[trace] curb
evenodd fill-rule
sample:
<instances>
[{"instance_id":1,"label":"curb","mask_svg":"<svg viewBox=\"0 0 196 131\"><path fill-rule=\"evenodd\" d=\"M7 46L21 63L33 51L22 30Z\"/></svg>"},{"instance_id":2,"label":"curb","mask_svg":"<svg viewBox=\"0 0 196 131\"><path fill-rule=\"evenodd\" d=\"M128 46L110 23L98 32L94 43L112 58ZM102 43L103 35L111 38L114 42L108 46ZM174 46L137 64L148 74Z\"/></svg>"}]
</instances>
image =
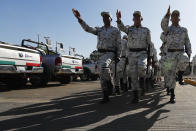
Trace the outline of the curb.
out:
<instances>
[{"instance_id":1,"label":"curb","mask_svg":"<svg viewBox=\"0 0 196 131\"><path fill-rule=\"evenodd\" d=\"M190 84L196 86L196 81L194 80L188 79L184 79L184 81L186 84Z\"/></svg>"}]
</instances>

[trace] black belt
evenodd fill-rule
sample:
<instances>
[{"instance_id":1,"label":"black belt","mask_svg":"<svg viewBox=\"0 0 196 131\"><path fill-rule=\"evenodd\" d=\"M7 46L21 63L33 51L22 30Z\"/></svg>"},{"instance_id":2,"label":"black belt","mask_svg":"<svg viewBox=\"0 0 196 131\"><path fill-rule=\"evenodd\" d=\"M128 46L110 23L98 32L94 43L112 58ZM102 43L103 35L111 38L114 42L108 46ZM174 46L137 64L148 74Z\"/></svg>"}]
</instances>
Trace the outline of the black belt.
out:
<instances>
[{"instance_id":1,"label":"black belt","mask_svg":"<svg viewBox=\"0 0 196 131\"><path fill-rule=\"evenodd\" d=\"M147 51L147 49L145 48L130 48L129 51L134 52Z\"/></svg>"},{"instance_id":2,"label":"black belt","mask_svg":"<svg viewBox=\"0 0 196 131\"><path fill-rule=\"evenodd\" d=\"M119 58L126 58L126 56L122 56Z\"/></svg>"},{"instance_id":3,"label":"black belt","mask_svg":"<svg viewBox=\"0 0 196 131\"><path fill-rule=\"evenodd\" d=\"M180 51L184 52L184 49L168 49L168 52L182 52Z\"/></svg>"},{"instance_id":4,"label":"black belt","mask_svg":"<svg viewBox=\"0 0 196 131\"><path fill-rule=\"evenodd\" d=\"M115 51L111 50L102 49L98 49L98 52L102 53L109 52L114 52L115 54Z\"/></svg>"}]
</instances>

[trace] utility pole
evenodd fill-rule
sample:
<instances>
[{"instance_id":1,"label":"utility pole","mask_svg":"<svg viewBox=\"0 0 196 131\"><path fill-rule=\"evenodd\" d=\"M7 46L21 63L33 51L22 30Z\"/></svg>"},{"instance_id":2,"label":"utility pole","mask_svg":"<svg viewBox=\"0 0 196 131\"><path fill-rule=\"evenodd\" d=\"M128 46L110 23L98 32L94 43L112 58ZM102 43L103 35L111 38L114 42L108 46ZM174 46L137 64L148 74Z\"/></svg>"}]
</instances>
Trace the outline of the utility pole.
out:
<instances>
[{"instance_id":1,"label":"utility pole","mask_svg":"<svg viewBox=\"0 0 196 131\"><path fill-rule=\"evenodd\" d=\"M56 54L57 52L57 46L58 42L56 40Z\"/></svg>"},{"instance_id":2,"label":"utility pole","mask_svg":"<svg viewBox=\"0 0 196 131\"><path fill-rule=\"evenodd\" d=\"M40 34L37 35L38 39L38 44L40 41ZM39 43L38 46L39 48Z\"/></svg>"},{"instance_id":3,"label":"utility pole","mask_svg":"<svg viewBox=\"0 0 196 131\"><path fill-rule=\"evenodd\" d=\"M38 44L40 40L40 34L36 35L38 36Z\"/></svg>"}]
</instances>

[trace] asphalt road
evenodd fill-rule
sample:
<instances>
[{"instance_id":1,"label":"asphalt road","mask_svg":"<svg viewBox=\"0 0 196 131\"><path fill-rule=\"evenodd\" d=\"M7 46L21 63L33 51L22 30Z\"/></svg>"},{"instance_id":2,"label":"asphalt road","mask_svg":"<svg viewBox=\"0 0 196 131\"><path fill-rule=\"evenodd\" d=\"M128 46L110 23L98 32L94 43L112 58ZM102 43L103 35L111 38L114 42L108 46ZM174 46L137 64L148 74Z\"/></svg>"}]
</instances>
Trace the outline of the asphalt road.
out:
<instances>
[{"instance_id":1,"label":"asphalt road","mask_svg":"<svg viewBox=\"0 0 196 131\"><path fill-rule=\"evenodd\" d=\"M67 85L61 85L57 83L50 83L46 88L33 88L30 86L21 89L13 90L9 90L3 85L0 86L0 130L23 131L21 130L34 131L59 131L63 130L74 131L84 131L88 130L97 131L144 131L148 130L161 131L165 130L166 131L174 130L179 131L192 131L196 130L196 87L188 85L181 86L177 84L176 93L176 104L168 104L169 98L163 88L161 83L153 89L152 89L143 97L141 97L140 103L136 105L131 104L132 94L130 91L119 96L112 96L110 103L102 105L99 102L102 96L100 88L99 81L92 81L88 82L73 82Z\"/></svg>"}]
</instances>

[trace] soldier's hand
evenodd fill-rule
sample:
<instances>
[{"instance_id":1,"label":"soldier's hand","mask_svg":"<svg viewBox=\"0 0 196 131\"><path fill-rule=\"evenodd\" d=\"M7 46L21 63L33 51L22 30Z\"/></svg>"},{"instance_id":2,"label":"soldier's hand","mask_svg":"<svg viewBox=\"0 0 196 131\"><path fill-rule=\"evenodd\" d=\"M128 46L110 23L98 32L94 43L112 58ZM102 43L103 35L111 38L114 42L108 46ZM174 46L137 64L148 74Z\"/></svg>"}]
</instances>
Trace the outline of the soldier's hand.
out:
<instances>
[{"instance_id":1,"label":"soldier's hand","mask_svg":"<svg viewBox=\"0 0 196 131\"><path fill-rule=\"evenodd\" d=\"M166 16L169 17L170 17L171 13L170 12L170 6L169 4L169 8L168 8Z\"/></svg>"},{"instance_id":2,"label":"soldier's hand","mask_svg":"<svg viewBox=\"0 0 196 131\"><path fill-rule=\"evenodd\" d=\"M120 21L121 19L121 13L118 9L116 13L117 21Z\"/></svg>"},{"instance_id":3,"label":"soldier's hand","mask_svg":"<svg viewBox=\"0 0 196 131\"><path fill-rule=\"evenodd\" d=\"M78 10L75 10L73 7L72 11L74 15L77 19L81 19L81 16Z\"/></svg>"}]
</instances>

